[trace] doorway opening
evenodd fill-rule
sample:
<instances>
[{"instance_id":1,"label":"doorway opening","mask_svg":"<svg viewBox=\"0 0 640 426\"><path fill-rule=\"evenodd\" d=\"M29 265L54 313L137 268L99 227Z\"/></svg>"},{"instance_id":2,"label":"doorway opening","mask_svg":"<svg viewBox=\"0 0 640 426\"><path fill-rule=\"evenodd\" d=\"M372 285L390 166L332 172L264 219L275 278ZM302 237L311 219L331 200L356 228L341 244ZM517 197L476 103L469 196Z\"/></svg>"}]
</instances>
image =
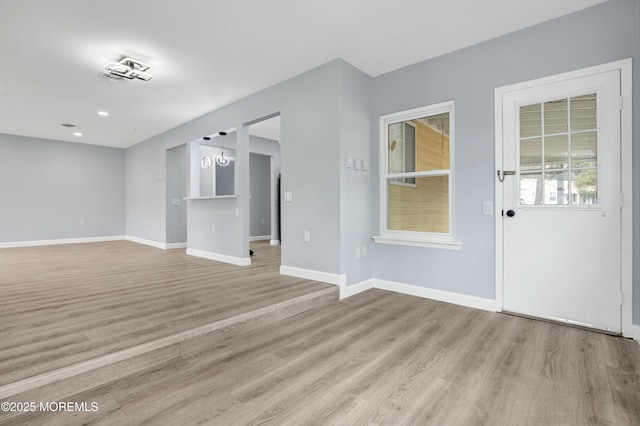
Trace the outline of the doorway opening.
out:
<instances>
[{"instance_id":1,"label":"doorway opening","mask_svg":"<svg viewBox=\"0 0 640 426\"><path fill-rule=\"evenodd\" d=\"M259 250L266 250L271 246L278 246L282 243L280 230L281 222L281 214L279 192L279 185L281 170L280 153L281 149L280 142L280 115L277 114L255 122L249 126L249 150L250 154L249 175L250 190L249 205L249 237L251 250L255 252ZM281 262L278 258L278 267Z\"/></svg>"},{"instance_id":2,"label":"doorway opening","mask_svg":"<svg viewBox=\"0 0 640 426\"><path fill-rule=\"evenodd\" d=\"M167 248L185 248L187 243L187 208L184 198L188 196L188 153L187 144L183 144L173 148L167 149L165 155L165 169L166 185L165 189L166 209L166 242Z\"/></svg>"}]
</instances>

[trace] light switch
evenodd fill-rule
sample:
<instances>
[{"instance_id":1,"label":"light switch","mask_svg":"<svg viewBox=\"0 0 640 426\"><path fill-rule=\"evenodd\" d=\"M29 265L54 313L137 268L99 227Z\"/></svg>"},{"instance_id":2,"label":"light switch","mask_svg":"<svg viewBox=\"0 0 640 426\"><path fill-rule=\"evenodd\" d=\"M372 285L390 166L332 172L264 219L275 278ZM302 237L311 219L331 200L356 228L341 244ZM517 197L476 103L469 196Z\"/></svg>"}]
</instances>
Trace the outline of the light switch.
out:
<instances>
[{"instance_id":1,"label":"light switch","mask_svg":"<svg viewBox=\"0 0 640 426\"><path fill-rule=\"evenodd\" d=\"M364 171L368 171L369 169L368 161L366 160L362 160L362 170Z\"/></svg>"},{"instance_id":2,"label":"light switch","mask_svg":"<svg viewBox=\"0 0 640 426\"><path fill-rule=\"evenodd\" d=\"M286 202L291 202L292 200L292 192L285 192L284 194L284 198Z\"/></svg>"},{"instance_id":3,"label":"light switch","mask_svg":"<svg viewBox=\"0 0 640 426\"><path fill-rule=\"evenodd\" d=\"M355 254L356 259L359 259L361 256L361 249L360 247L356 247Z\"/></svg>"},{"instance_id":4,"label":"light switch","mask_svg":"<svg viewBox=\"0 0 640 426\"><path fill-rule=\"evenodd\" d=\"M239 208L235 208L235 216L238 217L240 216L240 212Z\"/></svg>"},{"instance_id":5,"label":"light switch","mask_svg":"<svg viewBox=\"0 0 640 426\"><path fill-rule=\"evenodd\" d=\"M304 242L310 242L310 231L304 231L303 238Z\"/></svg>"},{"instance_id":6,"label":"light switch","mask_svg":"<svg viewBox=\"0 0 640 426\"><path fill-rule=\"evenodd\" d=\"M354 170L360 170L361 168L361 160L357 159L355 159L354 162Z\"/></svg>"},{"instance_id":7,"label":"light switch","mask_svg":"<svg viewBox=\"0 0 640 426\"><path fill-rule=\"evenodd\" d=\"M353 166L353 158L351 157L347 157L346 160L346 167L348 168L352 168Z\"/></svg>"},{"instance_id":8,"label":"light switch","mask_svg":"<svg viewBox=\"0 0 640 426\"><path fill-rule=\"evenodd\" d=\"M491 201L486 201L484 202L483 203L483 215L492 215L493 213L493 205Z\"/></svg>"},{"instance_id":9,"label":"light switch","mask_svg":"<svg viewBox=\"0 0 640 426\"><path fill-rule=\"evenodd\" d=\"M183 200L179 199L172 199L172 205L176 206L180 206L182 204L181 201Z\"/></svg>"}]
</instances>

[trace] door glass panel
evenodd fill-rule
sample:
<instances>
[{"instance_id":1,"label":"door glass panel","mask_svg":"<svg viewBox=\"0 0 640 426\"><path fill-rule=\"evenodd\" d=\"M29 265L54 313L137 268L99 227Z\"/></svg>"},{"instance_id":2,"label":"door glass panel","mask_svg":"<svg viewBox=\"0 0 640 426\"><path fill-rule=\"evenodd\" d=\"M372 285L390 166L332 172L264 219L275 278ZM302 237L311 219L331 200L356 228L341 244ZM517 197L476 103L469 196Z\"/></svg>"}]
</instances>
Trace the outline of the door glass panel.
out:
<instances>
[{"instance_id":1,"label":"door glass panel","mask_svg":"<svg viewBox=\"0 0 640 426\"><path fill-rule=\"evenodd\" d=\"M586 169L572 172L572 180L571 184L572 198L572 203L579 205L593 205L597 204L597 169Z\"/></svg>"},{"instance_id":2,"label":"door glass panel","mask_svg":"<svg viewBox=\"0 0 640 426\"><path fill-rule=\"evenodd\" d=\"M571 148L571 152L572 168L597 167L597 132L587 132L572 135Z\"/></svg>"},{"instance_id":3,"label":"door glass panel","mask_svg":"<svg viewBox=\"0 0 640 426\"><path fill-rule=\"evenodd\" d=\"M542 134L541 115L541 104L534 104L521 107L520 110L520 137L522 138L539 136Z\"/></svg>"},{"instance_id":4,"label":"door glass panel","mask_svg":"<svg viewBox=\"0 0 640 426\"><path fill-rule=\"evenodd\" d=\"M598 140L597 117L597 95L593 94L579 96L520 107L519 115L520 121L519 161L520 205L573 205L592 206L598 204ZM540 128L544 130L540 136Z\"/></svg>"},{"instance_id":5,"label":"door glass panel","mask_svg":"<svg viewBox=\"0 0 640 426\"><path fill-rule=\"evenodd\" d=\"M571 131L595 130L597 127L596 102L596 94L590 94L584 96L576 97L570 99L571 123Z\"/></svg>"},{"instance_id":6,"label":"door glass panel","mask_svg":"<svg viewBox=\"0 0 640 426\"><path fill-rule=\"evenodd\" d=\"M544 103L544 134L546 135L560 133L564 133L568 131L568 110L567 108L568 102L566 98L561 100L557 100Z\"/></svg>"},{"instance_id":7,"label":"door glass panel","mask_svg":"<svg viewBox=\"0 0 640 426\"><path fill-rule=\"evenodd\" d=\"M543 198L543 185L542 187L543 175L541 171L537 173L522 173L520 176L520 205L541 205Z\"/></svg>"},{"instance_id":8,"label":"door glass panel","mask_svg":"<svg viewBox=\"0 0 640 426\"><path fill-rule=\"evenodd\" d=\"M569 167L568 150L568 135L558 135L560 136L546 137L544 141L545 161L545 169L565 169Z\"/></svg>"},{"instance_id":9,"label":"door glass panel","mask_svg":"<svg viewBox=\"0 0 640 426\"><path fill-rule=\"evenodd\" d=\"M542 141L539 137L534 139L528 139L520 141L520 171L542 170Z\"/></svg>"},{"instance_id":10,"label":"door glass panel","mask_svg":"<svg viewBox=\"0 0 640 426\"><path fill-rule=\"evenodd\" d=\"M569 204L568 188L569 184L568 179L568 173L564 171L560 172L551 172L545 173L544 205L564 205Z\"/></svg>"}]
</instances>

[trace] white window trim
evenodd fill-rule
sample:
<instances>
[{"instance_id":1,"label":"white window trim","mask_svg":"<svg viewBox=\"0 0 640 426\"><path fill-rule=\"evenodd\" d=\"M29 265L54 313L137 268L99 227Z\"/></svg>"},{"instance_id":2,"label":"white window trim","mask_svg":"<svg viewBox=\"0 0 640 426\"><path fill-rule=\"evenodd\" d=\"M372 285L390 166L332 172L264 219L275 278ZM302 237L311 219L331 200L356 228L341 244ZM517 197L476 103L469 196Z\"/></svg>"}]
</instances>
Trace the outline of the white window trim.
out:
<instances>
[{"instance_id":1,"label":"white window trim","mask_svg":"<svg viewBox=\"0 0 640 426\"><path fill-rule=\"evenodd\" d=\"M376 243L414 246L458 250L462 249L462 243L455 240L454 221L455 179L455 113L454 100L385 115L380 117L380 172L379 176L380 212L380 235L372 237ZM391 124L449 112L450 167L448 171L440 170L412 173L412 177L437 176L448 175L449 195L449 233L431 233L415 231L388 230L388 196L387 179L392 178L398 174L387 174L388 156L388 137L387 126ZM417 143L416 145L416 162L417 160Z\"/></svg>"}]
</instances>

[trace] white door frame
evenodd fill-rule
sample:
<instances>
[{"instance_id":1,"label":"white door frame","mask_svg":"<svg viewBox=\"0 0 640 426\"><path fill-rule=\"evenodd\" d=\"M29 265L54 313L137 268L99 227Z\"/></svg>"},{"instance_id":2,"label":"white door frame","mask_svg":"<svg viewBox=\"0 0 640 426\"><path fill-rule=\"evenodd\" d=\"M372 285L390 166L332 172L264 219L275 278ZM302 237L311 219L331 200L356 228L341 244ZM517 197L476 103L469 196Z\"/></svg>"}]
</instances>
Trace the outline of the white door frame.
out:
<instances>
[{"instance_id":1,"label":"white door frame","mask_svg":"<svg viewBox=\"0 0 640 426\"><path fill-rule=\"evenodd\" d=\"M632 181L632 60L629 58L622 60L543 78L501 87L495 89L495 164L496 170L503 170L503 97L508 93L534 87L616 70L620 70L621 88L621 175L622 195L623 199L621 213L621 289L623 296L621 325L623 337L634 337L634 329L632 315L633 264L633 223L632 204L633 200ZM503 256L504 252L503 239L502 217L501 212L503 204L502 184L494 174L495 184L495 233L496 311L501 312L503 308L503 288L504 284L503 267Z\"/></svg>"}]
</instances>

